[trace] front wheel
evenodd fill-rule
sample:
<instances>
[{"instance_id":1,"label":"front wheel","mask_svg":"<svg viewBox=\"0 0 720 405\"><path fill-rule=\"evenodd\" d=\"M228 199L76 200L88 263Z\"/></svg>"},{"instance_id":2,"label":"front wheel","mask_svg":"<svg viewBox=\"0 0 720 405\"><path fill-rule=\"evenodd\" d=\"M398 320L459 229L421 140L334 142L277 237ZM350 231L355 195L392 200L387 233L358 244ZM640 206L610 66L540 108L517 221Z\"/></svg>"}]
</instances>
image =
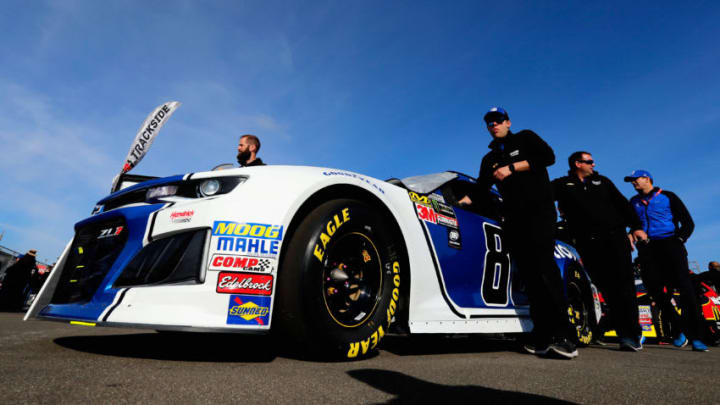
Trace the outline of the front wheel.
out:
<instances>
[{"instance_id":1,"label":"front wheel","mask_svg":"<svg viewBox=\"0 0 720 405\"><path fill-rule=\"evenodd\" d=\"M393 321L399 304L402 279L401 263L404 263L400 238L389 223L390 219L374 210L367 204L357 200L339 199L323 203L309 213L292 236L282 260L278 276L277 299L278 303L273 320L284 335L295 340L318 354L349 359L363 357L373 352Z\"/></svg>"}]
</instances>

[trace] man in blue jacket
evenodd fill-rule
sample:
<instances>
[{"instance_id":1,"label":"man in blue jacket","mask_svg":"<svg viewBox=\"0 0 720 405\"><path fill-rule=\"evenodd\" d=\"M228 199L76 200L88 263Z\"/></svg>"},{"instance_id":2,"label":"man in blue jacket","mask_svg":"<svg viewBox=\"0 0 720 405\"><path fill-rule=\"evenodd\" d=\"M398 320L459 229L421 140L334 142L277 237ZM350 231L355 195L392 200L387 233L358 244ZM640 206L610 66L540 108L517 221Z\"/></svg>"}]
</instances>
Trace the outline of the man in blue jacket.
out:
<instances>
[{"instance_id":1,"label":"man in blue jacket","mask_svg":"<svg viewBox=\"0 0 720 405\"><path fill-rule=\"evenodd\" d=\"M703 320L689 273L687 254L684 244L693 232L694 223L687 209L680 199L673 193L654 186L651 174L645 170L636 170L623 179L627 182L631 182L638 194L629 200L643 225L643 229L647 234L649 242L638 244L638 251L641 263L641 275L650 295L658 304L664 315L669 318L674 329L674 338L673 343L677 348L687 345L689 337L694 351L708 351L706 345L700 340ZM680 295L680 307L683 314L679 318L670 301L673 287ZM667 287L668 293L663 293L663 287Z\"/></svg>"}]
</instances>

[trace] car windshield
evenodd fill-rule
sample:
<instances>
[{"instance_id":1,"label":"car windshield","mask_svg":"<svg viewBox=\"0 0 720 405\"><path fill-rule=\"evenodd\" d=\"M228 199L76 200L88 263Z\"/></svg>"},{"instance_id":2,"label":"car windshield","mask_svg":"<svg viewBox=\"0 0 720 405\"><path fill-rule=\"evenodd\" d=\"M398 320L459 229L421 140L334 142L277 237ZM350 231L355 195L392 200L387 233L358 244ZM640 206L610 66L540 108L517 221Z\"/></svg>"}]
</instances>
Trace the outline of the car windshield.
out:
<instances>
[{"instance_id":1,"label":"car windshield","mask_svg":"<svg viewBox=\"0 0 720 405\"><path fill-rule=\"evenodd\" d=\"M409 190L421 194L428 194L442 186L444 184L458 177L458 173L446 172L417 176L408 177L401 180L402 184Z\"/></svg>"}]
</instances>

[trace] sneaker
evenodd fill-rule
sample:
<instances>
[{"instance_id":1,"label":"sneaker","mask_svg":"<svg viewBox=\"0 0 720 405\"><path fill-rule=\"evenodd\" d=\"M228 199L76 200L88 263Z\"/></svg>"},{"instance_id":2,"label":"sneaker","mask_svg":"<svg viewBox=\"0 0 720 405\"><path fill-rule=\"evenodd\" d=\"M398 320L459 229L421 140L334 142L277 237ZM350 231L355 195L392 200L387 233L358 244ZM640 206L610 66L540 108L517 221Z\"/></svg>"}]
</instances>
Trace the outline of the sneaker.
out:
<instances>
[{"instance_id":1,"label":"sneaker","mask_svg":"<svg viewBox=\"0 0 720 405\"><path fill-rule=\"evenodd\" d=\"M523 345L523 349L527 352L531 354L537 355L539 356L547 354L550 345L546 343L544 344L539 344L530 343Z\"/></svg>"},{"instance_id":2,"label":"sneaker","mask_svg":"<svg viewBox=\"0 0 720 405\"><path fill-rule=\"evenodd\" d=\"M643 347L641 342L635 339L624 337L626 338L621 338L619 343L619 347L621 351L629 351L636 352L642 350Z\"/></svg>"},{"instance_id":3,"label":"sneaker","mask_svg":"<svg viewBox=\"0 0 720 405\"><path fill-rule=\"evenodd\" d=\"M555 340L549 347L548 354L553 354L562 358L572 359L578 356L578 353L575 344L569 340L565 338L561 338Z\"/></svg>"},{"instance_id":4,"label":"sneaker","mask_svg":"<svg viewBox=\"0 0 720 405\"><path fill-rule=\"evenodd\" d=\"M674 338L672 343L674 346L679 348L684 347L688 344L688 340L687 339L683 333L681 333L675 338Z\"/></svg>"},{"instance_id":5,"label":"sneaker","mask_svg":"<svg viewBox=\"0 0 720 405\"><path fill-rule=\"evenodd\" d=\"M602 346L607 346L608 344L607 340L606 342L602 337L595 337L591 342L591 344L594 344Z\"/></svg>"},{"instance_id":6,"label":"sneaker","mask_svg":"<svg viewBox=\"0 0 720 405\"><path fill-rule=\"evenodd\" d=\"M707 352L708 348L702 341L698 340L692 340L691 344L692 346L692 350L694 351Z\"/></svg>"}]
</instances>

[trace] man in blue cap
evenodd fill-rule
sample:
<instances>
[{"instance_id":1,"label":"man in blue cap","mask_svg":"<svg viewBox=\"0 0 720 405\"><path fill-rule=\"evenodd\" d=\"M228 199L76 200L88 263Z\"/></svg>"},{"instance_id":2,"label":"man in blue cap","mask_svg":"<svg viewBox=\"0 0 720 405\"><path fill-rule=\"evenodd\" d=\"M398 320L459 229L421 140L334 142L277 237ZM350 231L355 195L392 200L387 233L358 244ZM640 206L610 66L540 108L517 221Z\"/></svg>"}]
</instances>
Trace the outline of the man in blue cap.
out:
<instances>
[{"instance_id":1,"label":"man in blue cap","mask_svg":"<svg viewBox=\"0 0 720 405\"><path fill-rule=\"evenodd\" d=\"M674 193L654 186L652 174L645 170L636 170L624 178L624 182L631 182L638 194L629 201L638 214L648 238L646 244L638 243L638 250L643 281L650 295L658 304L664 316L669 319L674 330L673 344L677 347L684 347L690 341L694 351L708 351L707 346L700 340L703 321L694 288L690 276L686 250L684 244L694 230L694 223L686 207ZM680 295L680 318L670 302L673 287ZM663 292L663 287L667 287L668 293Z\"/></svg>"},{"instance_id":2,"label":"man in blue cap","mask_svg":"<svg viewBox=\"0 0 720 405\"><path fill-rule=\"evenodd\" d=\"M534 344L524 347L528 352L538 355L550 355L571 359L579 355L571 338L576 333L567 316L568 304L563 291L563 282L554 259L554 236L556 213L550 181L546 168L556 162L552 148L531 130L524 130L514 133L510 131L511 123L507 111L499 107L493 107L483 117L493 141L489 144L490 151L483 157L477 183L478 193L485 193L494 183L503 197L504 217L503 228L509 244L512 257L516 260L520 274L525 283L530 305L530 315L534 325L533 334ZM459 202L468 204L472 201L466 196Z\"/></svg>"}]
</instances>

